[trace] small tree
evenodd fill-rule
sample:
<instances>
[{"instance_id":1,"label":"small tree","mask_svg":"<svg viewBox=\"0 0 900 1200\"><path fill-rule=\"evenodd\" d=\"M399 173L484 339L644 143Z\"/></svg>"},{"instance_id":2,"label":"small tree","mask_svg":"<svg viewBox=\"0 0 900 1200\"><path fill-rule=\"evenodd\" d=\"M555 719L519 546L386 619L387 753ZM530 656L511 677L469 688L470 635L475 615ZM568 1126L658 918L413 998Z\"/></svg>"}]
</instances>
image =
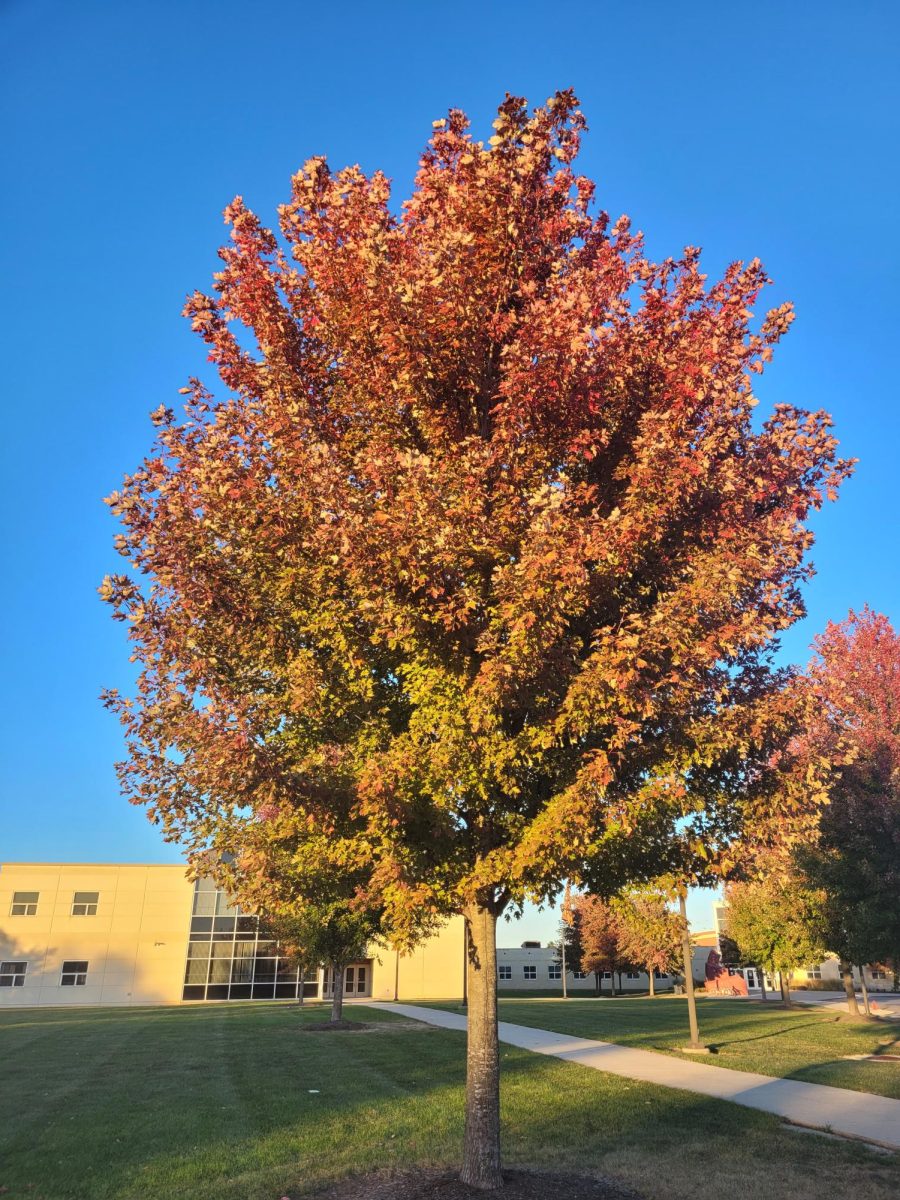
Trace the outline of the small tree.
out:
<instances>
[{"instance_id":1,"label":"small tree","mask_svg":"<svg viewBox=\"0 0 900 1200\"><path fill-rule=\"evenodd\" d=\"M284 914L264 920L265 927L278 941L282 949L298 966L301 976L299 1000L303 1003L303 973L311 966L324 965L332 978L332 1003L331 1020L337 1023L343 1019L344 984L345 967L353 960L365 957L377 930L370 914L356 912L344 904L303 909L292 915Z\"/></svg>"},{"instance_id":2,"label":"small tree","mask_svg":"<svg viewBox=\"0 0 900 1200\"><path fill-rule=\"evenodd\" d=\"M481 1188L501 1187L495 924L508 907L555 896L596 851L626 847L687 761L724 778L735 754L768 739L765 703L782 685L768 663L773 638L800 616L809 516L847 475L825 416L783 405L756 423L752 382L793 318L785 303L758 321L752 314L767 277L758 261L733 264L709 286L696 249L654 264L628 223L592 209L593 184L571 170L585 122L570 91L532 112L516 97L502 103L488 144L473 139L461 111L437 122L407 203L393 210L387 177L350 168L334 174L316 157L294 176L277 237L237 198L225 211L232 232L212 294L194 293L185 309L229 393L217 402L199 379L190 381L185 422L161 405L157 446L110 502L123 527L117 543L136 574L110 576L101 590L129 631L140 670L135 697L106 696L124 721L129 749L122 787L195 856L240 842L248 817L266 804L327 834L336 789L321 786L322 772L335 777L349 865L372 864L364 903L383 908L393 939L410 941L423 915L463 913L468 928L468 1048L463 1180Z\"/></svg>"},{"instance_id":3,"label":"small tree","mask_svg":"<svg viewBox=\"0 0 900 1200\"><path fill-rule=\"evenodd\" d=\"M754 882L732 883L726 888L727 914L727 934L736 944L743 962L755 965L761 971L780 974L783 1004L790 1006L789 982L792 971L822 960L826 952L823 936L823 894L793 879L780 879L773 873Z\"/></svg>"},{"instance_id":4,"label":"small tree","mask_svg":"<svg viewBox=\"0 0 900 1200\"><path fill-rule=\"evenodd\" d=\"M617 918L619 954L633 964L640 964L648 974L650 995L655 996L655 971L666 975L677 966L681 952L681 936L678 916L669 906L667 895L658 891L644 889L627 892L613 901L613 908Z\"/></svg>"}]
</instances>

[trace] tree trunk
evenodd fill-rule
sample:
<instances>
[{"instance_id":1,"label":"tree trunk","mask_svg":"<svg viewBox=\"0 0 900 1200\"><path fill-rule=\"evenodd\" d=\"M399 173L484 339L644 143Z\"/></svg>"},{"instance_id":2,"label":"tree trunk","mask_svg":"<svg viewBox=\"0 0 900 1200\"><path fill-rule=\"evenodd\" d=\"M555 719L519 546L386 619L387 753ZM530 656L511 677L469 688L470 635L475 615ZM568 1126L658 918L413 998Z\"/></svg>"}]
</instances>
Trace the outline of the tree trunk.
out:
<instances>
[{"instance_id":1,"label":"tree trunk","mask_svg":"<svg viewBox=\"0 0 900 1200\"><path fill-rule=\"evenodd\" d=\"M687 1000L690 1031L690 1047L697 1049L701 1047L693 979L692 950L690 939L690 933L686 909L686 900L684 892L679 892L679 903L682 947L685 980L685 989Z\"/></svg>"},{"instance_id":2,"label":"tree trunk","mask_svg":"<svg viewBox=\"0 0 900 1200\"><path fill-rule=\"evenodd\" d=\"M840 970L844 988L848 1004L848 1010L852 1015L859 1016L859 1009L856 997L851 964L843 961L840 964Z\"/></svg>"},{"instance_id":3,"label":"tree trunk","mask_svg":"<svg viewBox=\"0 0 900 1200\"><path fill-rule=\"evenodd\" d=\"M615 971L610 971L610 980L611 996L614 997L616 996Z\"/></svg>"},{"instance_id":4,"label":"tree trunk","mask_svg":"<svg viewBox=\"0 0 900 1200\"><path fill-rule=\"evenodd\" d=\"M648 967L649 992L649 997L655 997L655 988L654 971L652 967Z\"/></svg>"},{"instance_id":5,"label":"tree trunk","mask_svg":"<svg viewBox=\"0 0 900 1200\"><path fill-rule=\"evenodd\" d=\"M867 1016L871 1016L871 1012L867 985L865 979L864 968L864 964L860 964L858 968L860 973L861 985L865 1013Z\"/></svg>"},{"instance_id":6,"label":"tree trunk","mask_svg":"<svg viewBox=\"0 0 900 1200\"><path fill-rule=\"evenodd\" d=\"M565 947L565 936L561 940L561 968L562 994L563 998L567 998L567 973Z\"/></svg>"},{"instance_id":7,"label":"tree trunk","mask_svg":"<svg viewBox=\"0 0 900 1200\"><path fill-rule=\"evenodd\" d=\"M344 973L344 963L331 963L333 979L332 1006L331 1019L334 1023L343 1020L343 995Z\"/></svg>"},{"instance_id":8,"label":"tree trunk","mask_svg":"<svg viewBox=\"0 0 900 1200\"><path fill-rule=\"evenodd\" d=\"M792 1003L790 992L790 982L789 978L786 980L784 972L779 971L779 985L784 1008L792 1008Z\"/></svg>"},{"instance_id":9,"label":"tree trunk","mask_svg":"<svg viewBox=\"0 0 900 1200\"><path fill-rule=\"evenodd\" d=\"M462 1181L469 1186L484 1190L502 1188L500 1149L499 1058L497 1018L496 911L475 905L464 913L469 937L469 954L467 966L468 1013L466 1103Z\"/></svg>"},{"instance_id":10,"label":"tree trunk","mask_svg":"<svg viewBox=\"0 0 900 1200\"><path fill-rule=\"evenodd\" d=\"M765 973L764 969L757 967L760 982L761 996L762 1001L766 1001Z\"/></svg>"},{"instance_id":11,"label":"tree trunk","mask_svg":"<svg viewBox=\"0 0 900 1200\"><path fill-rule=\"evenodd\" d=\"M595 980L595 994L602 997L602 976L600 972L594 972Z\"/></svg>"}]
</instances>

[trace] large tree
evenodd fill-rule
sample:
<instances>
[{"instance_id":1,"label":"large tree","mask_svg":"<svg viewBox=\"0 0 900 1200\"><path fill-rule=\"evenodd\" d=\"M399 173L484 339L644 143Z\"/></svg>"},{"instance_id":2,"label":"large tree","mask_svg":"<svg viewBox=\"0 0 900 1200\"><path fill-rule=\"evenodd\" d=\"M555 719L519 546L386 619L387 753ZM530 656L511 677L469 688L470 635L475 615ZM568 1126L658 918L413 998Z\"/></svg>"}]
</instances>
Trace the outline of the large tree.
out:
<instances>
[{"instance_id":1,"label":"large tree","mask_svg":"<svg viewBox=\"0 0 900 1200\"><path fill-rule=\"evenodd\" d=\"M801 849L796 857L810 884L824 891L824 935L829 949L839 955L850 1011L858 1012L851 966L897 958L900 947L900 679L900 638L886 617L867 608L838 624L831 623L814 642L815 655L807 673L811 704L803 744L808 754L829 762L828 802L823 808L814 845Z\"/></svg>"},{"instance_id":2,"label":"large tree","mask_svg":"<svg viewBox=\"0 0 900 1200\"><path fill-rule=\"evenodd\" d=\"M460 111L436 123L408 201L393 209L387 177L311 159L294 177L277 236L237 198L225 211L232 232L212 294L194 293L185 309L228 393L217 400L198 379L187 388L186 420L160 407L156 448L109 502L124 526L118 542L136 574L111 576L101 589L129 630L140 672L135 696L107 695L126 726L125 791L195 856L240 843L240 829L263 805L326 836L337 804L347 865L374 864L366 889L399 942L413 937L421 914L464 914L469 932L469 1025L464 1180L484 1188L500 1187L495 927L504 909L553 895L590 855L619 859L691 765L710 777L733 768L734 751L767 740L766 704L781 683L766 664L773 637L801 616L809 515L845 476L826 417L783 405L756 423L751 382L792 320L790 304L753 317L767 275L758 261L735 263L710 284L696 249L653 263L629 223L593 209L594 185L571 169L585 124L570 91L532 112L516 97L502 103L488 145L473 138Z\"/></svg>"}]
</instances>

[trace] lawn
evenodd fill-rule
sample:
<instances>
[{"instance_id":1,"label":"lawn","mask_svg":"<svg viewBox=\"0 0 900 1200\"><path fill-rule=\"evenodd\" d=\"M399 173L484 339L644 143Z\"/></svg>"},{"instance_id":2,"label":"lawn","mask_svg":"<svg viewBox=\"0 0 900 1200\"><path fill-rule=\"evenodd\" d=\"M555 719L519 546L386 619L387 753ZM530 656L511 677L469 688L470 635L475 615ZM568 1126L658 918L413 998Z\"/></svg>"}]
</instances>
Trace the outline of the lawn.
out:
<instances>
[{"instance_id":1,"label":"lawn","mask_svg":"<svg viewBox=\"0 0 900 1200\"><path fill-rule=\"evenodd\" d=\"M0 1015L0 1185L13 1200L263 1200L326 1193L330 1182L349 1173L395 1164L453 1164L459 1155L463 1114L464 1035L413 1024L386 1012L357 1008L352 1016L378 1024L377 1032L303 1033L303 1023L323 1017L322 1008L270 1004L224 1005L185 1008L3 1011ZM626 1182L652 1200L717 1200L734 1193L746 1200L768 1200L775 1168L780 1192L798 1200L819 1200L826 1179L828 1196L888 1200L900 1194L900 1157L877 1155L863 1146L791 1131L765 1114L683 1093L622 1080L571 1064L503 1047L504 1150L509 1163L604 1172Z\"/></svg>"},{"instance_id":2,"label":"lawn","mask_svg":"<svg viewBox=\"0 0 900 1200\"><path fill-rule=\"evenodd\" d=\"M786 1011L778 1005L697 997L701 1037L715 1052L699 1061L735 1069L869 1092L900 1099L900 1062L880 1063L845 1061L844 1056L878 1051L880 1039L896 1040L900 1048L900 1025L896 1022L850 1022L834 1013L802 1008ZM662 996L654 998L499 999L500 1020L677 1055L677 1046L688 1041L686 1001L678 997ZM460 1011L456 1005L439 1006Z\"/></svg>"}]
</instances>

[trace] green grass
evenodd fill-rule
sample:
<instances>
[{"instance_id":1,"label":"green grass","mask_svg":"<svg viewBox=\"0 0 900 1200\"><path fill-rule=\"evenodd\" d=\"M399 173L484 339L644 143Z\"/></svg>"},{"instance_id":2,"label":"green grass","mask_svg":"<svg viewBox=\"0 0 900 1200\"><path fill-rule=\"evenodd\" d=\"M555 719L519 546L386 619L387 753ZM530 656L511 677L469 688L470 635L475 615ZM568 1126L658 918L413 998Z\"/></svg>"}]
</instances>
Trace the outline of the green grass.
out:
<instances>
[{"instance_id":1,"label":"green grass","mask_svg":"<svg viewBox=\"0 0 900 1200\"><path fill-rule=\"evenodd\" d=\"M802 1008L786 1011L777 1005L697 997L701 1039L716 1052L700 1061L726 1067L873 1093L900 1099L900 1063L846 1062L842 1056L877 1052L880 1039L898 1040L892 1052L900 1050L900 1025L896 1022L850 1022L834 1013ZM678 996L650 998L524 999L499 999L500 1020L677 1055L677 1046L688 1041L686 1001Z\"/></svg>"},{"instance_id":2,"label":"green grass","mask_svg":"<svg viewBox=\"0 0 900 1200\"><path fill-rule=\"evenodd\" d=\"M302 1033L301 1025L326 1015L321 1008L258 1004L127 1010L10 1010L0 1013L0 1184L14 1200L267 1200L323 1192L340 1176L390 1165L455 1164L460 1151L463 1111L464 1041L463 1034L415 1025L380 1010L354 1009L352 1015L379 1024L378 1033ZM888 1200L900 1194L900 1156L881 1157L864 1147L786 1130L774 1117L680 1092L639 1084L505 1046L502 1051L504 1152L509 1163L603 1172L620 1178L652 1200L718 1200L733 1193L745 1200L768 1200L775 1167L780 1193L798 1200L819 1200L825 1179L828 1196Z\"/></svg>"}]
</instances>

